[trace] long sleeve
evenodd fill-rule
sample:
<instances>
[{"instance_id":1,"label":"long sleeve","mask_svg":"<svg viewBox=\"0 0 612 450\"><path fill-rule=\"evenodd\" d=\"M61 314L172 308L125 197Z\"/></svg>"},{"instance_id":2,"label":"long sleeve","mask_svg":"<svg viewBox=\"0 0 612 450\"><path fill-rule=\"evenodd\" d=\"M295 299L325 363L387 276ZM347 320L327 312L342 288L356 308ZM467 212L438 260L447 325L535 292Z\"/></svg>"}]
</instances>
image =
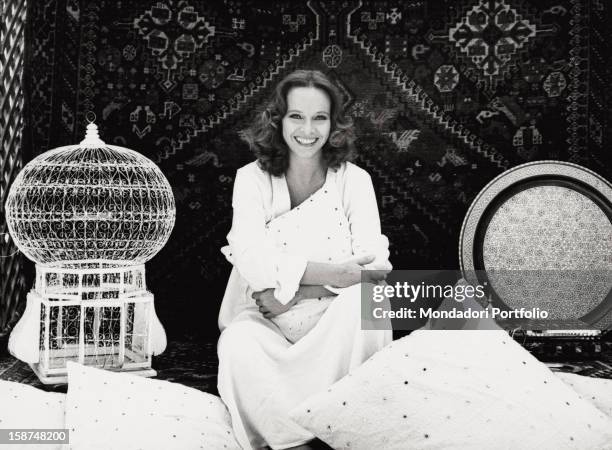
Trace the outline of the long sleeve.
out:
<instances>
[{"instance_id":1,"label":"long sleeve","mask_svg":"<svg viewBox=\"0 0 612 450\"><path fill-rule=\"evenodd\" d=\"M342 195L345 214L349 222L353 255L349 260L353 260L361 256L368 255L375 255L375 260L364 267L368 270L391 270L392 266L389 260L389 242L386 236L382 235L378 208L375 193L370 175L364 170L348 162L338 177L338 187ZM345 289L331 286L325 286L329 291L339 294Z\"/></svg>"},{"instance_id":2,"label":"long sleeve","mask_svg":"<svg viewBox=\"0 0 612 450\"><path fill-rule=\"evenodd\" d=\"M350 225L353 254L359 256L370 254L375 255L375 260L365 267L371 270L391 270L392 266L389 261L389 241L381 232L381 227L377 202L371 178L367 172L352 164L347 164L344 180L344 189L343 202L346 216Z\"/></svg>"},{"instance_id":3,"label":"long sleeve","mask_svg":"<svg viewBox=\"0 0 612 450\"><path fill-rule=\"evenodd\" d=\"M249 166L238 170L234 184L233 201L233 214L232 227L227 237L229 245L221 250L253 290L257 291L271 288L275 289L274 295L281 303L286 304L294 297L308 262L304 257L286 252L278 249L266 230L266 215L264 205L265 195L271 195L271 188L268 174L268 183L263 182Z\"/></svg>"}]
</instances>

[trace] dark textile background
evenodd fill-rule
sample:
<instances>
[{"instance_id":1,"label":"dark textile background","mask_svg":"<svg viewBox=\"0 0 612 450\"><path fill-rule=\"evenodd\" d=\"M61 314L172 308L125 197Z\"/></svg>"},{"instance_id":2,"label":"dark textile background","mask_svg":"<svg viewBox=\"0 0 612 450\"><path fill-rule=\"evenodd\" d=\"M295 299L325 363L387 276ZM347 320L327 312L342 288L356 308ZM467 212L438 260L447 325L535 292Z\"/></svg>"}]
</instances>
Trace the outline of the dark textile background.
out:
<instances>
[{"instance_id":1,"label":"dark textile background","mask_svg":"<svg viewBox=\"0 0 612 450\"><path fill-rule=\"evenodd\" d=\"M378 197L383 229L391 241L391 260L396 268L452 268L457 266L457 242L463 216L476 193L495 176L514 165L540 159L557 159L581 164L612 180L610 73L610 4L604 0L316 1L108 1L44 0L30 2L26 78L27 106L24 151L27 159L56 146L78 143L84 135L85 115L93 110L105 142L136 149L157 163L171 182L177 202L177 224L167 245L147 266L149 286L156 296L157 311L172 335L183 331L216 334L216 316L230 267L219 252L231 223L231 190L236 169L254 158L238 136L277 81L295 68L316 68L328 74L343 92L346 109L356 122L360 165L372 174Z\"/></svg>"},{"instance_id":2,"label":"dark textile background","mask_svg":"<svg viewBox=\"0 0 612 450\"><path fill-rule=\"evenodd\" d=\"M20 254L8 234L8 228L4 218L5 214L4 205L8 195L8 189L23 166L21 139L23 123L23 109L24 97L21 83L24 61L24 32L27 7L25 0L0 0L0 356L3 351L3 341L18 319L23 308L23 296L25 289L24 259Z\"/></svg>"}]
</instances>

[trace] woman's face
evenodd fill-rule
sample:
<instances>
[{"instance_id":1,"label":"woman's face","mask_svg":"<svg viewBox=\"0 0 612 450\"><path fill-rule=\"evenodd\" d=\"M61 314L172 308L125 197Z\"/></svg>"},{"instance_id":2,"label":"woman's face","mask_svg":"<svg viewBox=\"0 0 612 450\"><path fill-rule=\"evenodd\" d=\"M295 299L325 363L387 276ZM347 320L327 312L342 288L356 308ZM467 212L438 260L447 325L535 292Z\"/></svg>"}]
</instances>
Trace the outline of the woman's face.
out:
<instances>
[{"instance_id":1,"label":"woman's face","mask_svg":"<svg viewBox=\"0 0 612 450\"><path fill-rule=\"evenodd\" d=\"M287 112L282 121L283 136L293 156L304 158L311 158L319 155L322 148L329 136L331 127L330 108L330 99L324 91L314 87L295 87L290 89L287 95Z\"/></svg>"}]
</instances>

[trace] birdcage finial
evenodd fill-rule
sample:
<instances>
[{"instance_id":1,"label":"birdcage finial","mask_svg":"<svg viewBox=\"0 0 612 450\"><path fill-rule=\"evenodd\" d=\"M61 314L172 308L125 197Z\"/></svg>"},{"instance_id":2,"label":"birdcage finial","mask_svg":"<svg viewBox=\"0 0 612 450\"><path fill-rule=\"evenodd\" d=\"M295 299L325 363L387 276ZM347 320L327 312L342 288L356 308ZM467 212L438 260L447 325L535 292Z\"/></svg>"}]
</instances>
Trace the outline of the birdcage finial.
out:
<instances>
[{"instance_id":1,"label":"birdcage finial","mask_svg":"<svg viewBox=\"0 0 612 450\"><path fill-rule=\"evenodd\" d=\"M86 119L88 123L86 127L86 134L84 139L80 143L80 147L93 148L97 148L107 146L100 138L98 132L98 127L94 122L96 118L95 114L92 111L86 114Z\"/></svg>"}]
</instances>

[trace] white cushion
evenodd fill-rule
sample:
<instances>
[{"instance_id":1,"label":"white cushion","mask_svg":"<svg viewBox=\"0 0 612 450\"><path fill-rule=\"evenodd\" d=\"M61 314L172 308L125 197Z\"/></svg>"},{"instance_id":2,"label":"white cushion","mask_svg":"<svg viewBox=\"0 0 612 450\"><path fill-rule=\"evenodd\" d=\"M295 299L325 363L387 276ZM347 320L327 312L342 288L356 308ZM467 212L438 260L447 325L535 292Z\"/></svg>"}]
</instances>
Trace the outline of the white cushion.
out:
<instances>
[{"instance_id":1,"label":"white cushion","mask_svg":"<svg viewBox=\"0 0 612 450\"><path fill-rule=\"evenodd\" d=\"M28 385L7 381L0 380L0 429L64 429L64 408L65 394L46 392ZM61 445L38 445L34 444L28 445L12 444L6 447L12 450L39 449L59 449Z\"/></svg>"},{"instance_id":2,"label":"white cushion","mask_svg":"<svg viewBox=\"0 0 612 450\"><path fill-rule=\"evenodd\" d=\"M296 422L336 449L485 449L603 449L612 446L612 420L566 385L548 369L502 331L417 331L386 347L326 391L309 398L289 413Z\"/></svg>"},{"instance_id":3,"label":"white cushion","mask_svg":"<svg viewBox=\"0 0 612 450\"><path fill-rule=\"evenodd\" d=\"M556 372L555 374L585 399L590 402L607 415L612 417L612 379L595 378L569 373Z\"/></svg>"},{"instance_id":4,"label":"white cushion","mask_svg":"<svg viewBox=\"0 0 612 450\"><path fill-rule=\"evenodd\" d=\"M70 445L65 448L90 450L99 449L153 449L240 449L233 436L229 414L219 397L174 383L140 377L123 373L116 373L83 366L75 363L68 363L68 391L66 403L66 427L70 432Z\"/></svg>"}]
</instances>

